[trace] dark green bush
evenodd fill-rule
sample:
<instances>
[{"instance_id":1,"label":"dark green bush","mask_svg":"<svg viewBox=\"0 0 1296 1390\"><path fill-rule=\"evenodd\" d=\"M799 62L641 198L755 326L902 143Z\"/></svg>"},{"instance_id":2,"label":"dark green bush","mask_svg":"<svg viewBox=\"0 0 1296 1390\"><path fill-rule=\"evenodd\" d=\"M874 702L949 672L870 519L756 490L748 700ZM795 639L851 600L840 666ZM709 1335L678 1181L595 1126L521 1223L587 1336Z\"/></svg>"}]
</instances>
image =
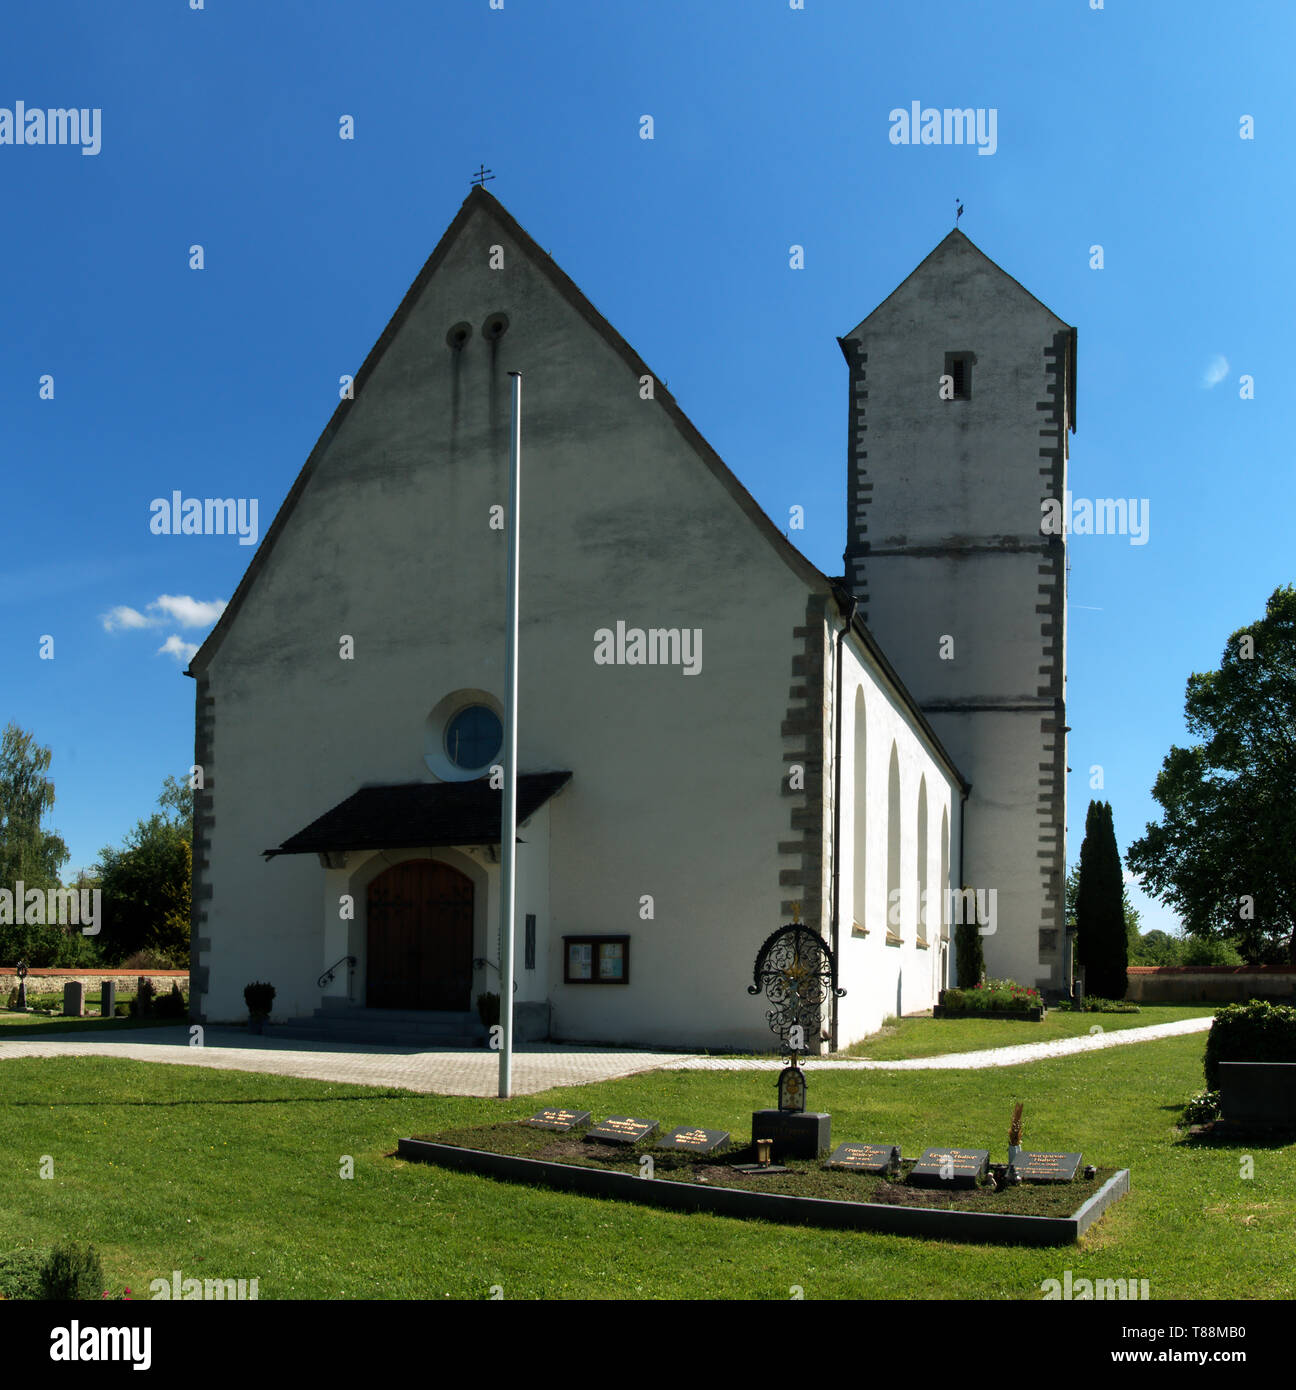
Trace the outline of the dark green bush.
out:
<instances>
[{"instance_id":1,"label":"dark green bush","mask_svg":"<svg viewBox=\"0 0 1296 1390\"><path fill-rule=\"evenodd\" d=\"M984 978L985 971L982 939L978 924L974 921L959 921L955 929L956 959L956 979L959 989L974 989Z\"/></svg>"},{"instance_id":2,"label":"dark green bush","mask_svg":"<svg viewBox=\"0 0 1296 1390\"><path fill-rule=\"evenodd\" d=\"M1261 999L1224 1007L1216 1015L1209 1033L1205 1051L1204 1068L1207 1087L1216 1091L1220 1084L1219 1066L1221 1062L1279 1062L1296 1063L1296 1007L1271 1004Z\"/></svg>"},{"instance_id":3,"label":"dark green bush","mask_svg":"<svg viewBox=\"0 0 1296 1390\"><path fill-rule=\"evenodd\" d=\"M64 1243L55 1247L41 1270L39 1278L39 1297L46 1300L100 1300L104 1289L104 1278L100 1258L91 1246L83 1247L70 1243Z\"/></svg>"},{"instance_id":4,"label":"dark green bush","mask_svg":"<svg viewBox=\"0 0 1296 1390\"><path fill-rule=\"evenodd\" d=\"M153 1017L155 993L155 989L151 981L144 977L138 977L136 997L130 1001L130 1017L141 1018Z\"/></svg>"},{"instance_id":5,"label":"dark green bush","mask_svg":"<svg viewBox=\"0 0 1296 1390\"><path fill-rule=\"evenodd\" d=\"M989 980L970 989L948 989L943 992L943 1005L947 1014L988 1014L1029 1010L1044 1005L1039 992L1008 980Z\"/></svg>"},{"instance_id":6,"label":"dark green bush","mask_svg":"<svg viewBox=\"0 0 1296 1390\"><path fill-rule=\"evenodd\" d=\"M499 1022L500 1014L500 996L493 992L484 992L476 997L476 1005L482 1025L488 1030Z\"/></svg>"},{"instance_id":7,"label":"dark green bush","mask_svg":"<svg viewBox=\"0 0 1296 1390\"><path fill-rule=\"evenodd\" d=\"M1128 1001L1107 999L1095 996L1085 996L1082 1002L1072 1002L1071 1007L1072 1011L1087 1012L1116 1013L1138 1013L1142 1011L1139 1005Z\"/></svg>"},{"instance_id":8,"label":"dark green bush","mask_svg":"<svg viewBox=\"0 0 1296 1390\"><path fill-rule=\"evenodd\" d=\"M173 982L171 992L156 999L154 1006L154 1016L160 1018L183 1019L187 1017L188 1009L184 996L179 987L178 982Z\"/></svg>"},{"instance_id":9,"label":"dark green bush","mask_svg":"<svg viewBox=\"0 0 1296 1390\"><path fill-rule=\"evenodd\" d=\"M1218 1118L1220 1100L1218 1091L1206 1091L1193 1096L1185 1106L1183 1117L1180 1123L1181 1127L1198 1124L1206 1124Z\"/></svg>"},{"instance_id":10,"label":"dark green bush","mask_svg":"<svg viewBox=\"0 0 1296 1390\"><path fill-rule=\"evenodd\" d=\"M277 989L272 985L264 982L253 982L245 986L244 993L245 1002L251 1018L269 1018Z\"/></svg>"},{"instance_id":11,"label":"dark green bush","mask_svg":"<svg viewBox=\"0 0 1296 1390\"><path fill-rule=\"evenodd\" d=\"M20 1249L0 1254L0 1296L9 1300L35 1300L41 1298L40 1285L41 1273L51 1254L45 1249L31 1250Z\"/></svg>"}]
</instances>

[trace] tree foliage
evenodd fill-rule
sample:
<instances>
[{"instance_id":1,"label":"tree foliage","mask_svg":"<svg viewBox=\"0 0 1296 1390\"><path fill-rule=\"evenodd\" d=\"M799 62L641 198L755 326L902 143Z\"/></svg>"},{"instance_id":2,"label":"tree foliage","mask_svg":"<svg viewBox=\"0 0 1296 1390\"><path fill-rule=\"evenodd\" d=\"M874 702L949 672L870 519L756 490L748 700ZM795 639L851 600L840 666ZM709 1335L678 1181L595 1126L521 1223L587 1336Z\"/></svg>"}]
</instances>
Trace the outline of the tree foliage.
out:
<instances>
[{"instance_id":1,"label":"tree foliage","mask_svg":"<svg viewBox=\"0 0 1296 1390\"><path fill-rule=\"evenodd\" d=\"M41 822L55 802L54 786L46 775L51 761L51 750L37 744L33 735L9 722L0 738L0 885L12 890L19 879L29 888L47 888L59 885L59 871L70 856L65 844L55 832L43 830Z\"/></svg>"},{"instance_id":2,"label":"tree foliage","mask_svg":"<svg viewBox=\"0 0 1296 1390\"><path fill-rule=\"evenodd\" d=\"M104 959L115 963L145 949L181 968L189 962L192 853L191 848L192 794L168 777L158 802L164 809L137 823L120 848L105 847L95 868L103 886L104 921L100 941Z\"/></svg>"},{"instance_id":3,"label":"tree foliage","mask_svg":"<svg viewBox=\"0 0 1296 1390\"><path fill-rule=\"evenodd\" d=\"M1189 734L1201 741L1186 748L1172 746L1152 791L1164 814L1128 851L1126 861L1148 891L1177 910L1189 935L1205 940L1233 940L1248 964L1296 962L1296 677L1296 587L1277 588L1268 601L1265 617L1231 635L1218 671L1188 677L1185 716Z\"/></svg>"},{"instance_id":4,"label":"tree foliage","mask_svg":"<svg viewBox=\"0 0 1296 1390\"><path fill-rule=\"evenodd\" d=\"M1086 833L1082 845L1075 899L1077 949L1084 976L1085 993L1111 999L1123 999L1127 989L1128 939L1125 889L1110 804L1091 800L1086 819Z\"/></svg>"}]
</instances>

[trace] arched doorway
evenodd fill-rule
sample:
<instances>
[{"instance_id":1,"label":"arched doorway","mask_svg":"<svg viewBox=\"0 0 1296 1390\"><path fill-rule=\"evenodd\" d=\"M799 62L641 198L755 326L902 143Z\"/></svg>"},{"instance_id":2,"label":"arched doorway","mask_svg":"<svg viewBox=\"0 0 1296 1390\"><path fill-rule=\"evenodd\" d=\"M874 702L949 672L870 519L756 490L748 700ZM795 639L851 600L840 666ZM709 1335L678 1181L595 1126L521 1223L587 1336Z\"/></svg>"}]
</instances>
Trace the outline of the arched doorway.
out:
<instances>
[{"instance_id":1,"label":"arched doorway","mask_svg":"<svg viewBox=\"0 0 1296 1390\"><path fill-rule=\"evenodd\" d=\"M468 1011L471 992L474 887L470 878L446 864L430 860L411 860L392 866L370 882L367 891L366 1003L369 1007L417 1010Z\"/></svg>"}]
</instances>

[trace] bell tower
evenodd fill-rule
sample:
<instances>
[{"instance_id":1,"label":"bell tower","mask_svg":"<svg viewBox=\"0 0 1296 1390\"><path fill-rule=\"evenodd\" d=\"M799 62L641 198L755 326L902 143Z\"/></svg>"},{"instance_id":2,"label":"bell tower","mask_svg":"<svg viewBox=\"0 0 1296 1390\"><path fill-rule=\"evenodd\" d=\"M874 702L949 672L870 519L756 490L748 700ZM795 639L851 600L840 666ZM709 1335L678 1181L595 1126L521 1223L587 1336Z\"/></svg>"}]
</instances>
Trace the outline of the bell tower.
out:
<instances>
[{"instance_id":1,"label":"bell tower","mask_svg":"<svg viewBox=\"0 0 1296 1390\"><path fill-rule=\"evenodd\" d=\"M1068 435L1075 429L1076 333L955 229L871 315L839 341L849 367L848 524L845 581L859 599L861 614L972 788L966 807L962 883L977 890L994 890L994 923L983 939L987 974L1045 988L1065 988L1064 872L1066 809L1066 537L1041 532L1042 504L1067 492Z\"/></svg>"}]
</instances>

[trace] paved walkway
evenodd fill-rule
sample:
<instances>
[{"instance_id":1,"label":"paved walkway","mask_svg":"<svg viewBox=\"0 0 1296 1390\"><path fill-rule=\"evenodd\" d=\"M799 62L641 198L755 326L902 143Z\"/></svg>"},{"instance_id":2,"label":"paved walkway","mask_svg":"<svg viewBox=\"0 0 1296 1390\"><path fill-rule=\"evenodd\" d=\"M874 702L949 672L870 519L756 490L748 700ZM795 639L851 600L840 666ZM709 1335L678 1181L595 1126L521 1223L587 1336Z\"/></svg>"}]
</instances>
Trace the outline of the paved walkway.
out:
<instances>
[{"instance_id":1,"label":"paved walkway","mask_svg":"<svg viewBox=\"0 0 1296 1390\"><path fill-rule=\"evenodd\" d=\"M169 1028L130 1029L80 1040L24 1038L6 1042L0 1031L0 1062L7 1058L103 1055L142 1061L249 1071L363 1085L401 1087L412 1091L445 1095L496 1096L499 1055L490 1051L396 1049L386 1045L317 1043L249 1037L242 1028L206 1027L203 1047L187 1046L189 1024ZM739 1059L550 1044L530 1044L514 1055L513 1090L520 1095L617 1078L653 1070L775 1071L783 1067L782 1059L761 1058ZM1208 1030L1213 1019L1209 1017L983 1051L897 1061L846 1059L822 1064L843 1070L915 1070L999 1067Z\"/></svg>"}]
</instances>

